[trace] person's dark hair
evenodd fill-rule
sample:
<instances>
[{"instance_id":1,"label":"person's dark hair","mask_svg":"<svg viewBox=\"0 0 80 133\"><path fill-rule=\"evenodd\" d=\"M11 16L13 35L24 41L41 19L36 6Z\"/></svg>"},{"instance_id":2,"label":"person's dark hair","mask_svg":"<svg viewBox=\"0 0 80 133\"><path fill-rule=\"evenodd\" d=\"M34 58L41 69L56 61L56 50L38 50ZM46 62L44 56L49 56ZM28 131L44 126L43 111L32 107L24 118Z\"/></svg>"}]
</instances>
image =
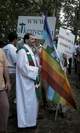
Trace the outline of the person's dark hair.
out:
<instances>
[{"instance_id":1,"label":"person's dark hair","mask_svg":"<svg viewBox=\"0 0 80 133\"><path fill-rule=\"evenodd\" d=\"M15 40L13 39L17 39L17 35L16 32L11 32L8 36L8 40L11 42Z\"/></svg>"},{"instance_id":2,"label":"person's dark hair","mask_svg":"<svg viewBox=\"0 0 80 133\"><path fill-rule=\"evenodd\" d=\"M0 48L3 48L6 44L2 41L0 41Z\"/></svg>"},{"instance_id":3,"label":"person's dark hair","mask_svg":"<svg viewBox=\"0 0 80 133\"><path fill-rule=\"evenodd\" d=\"M25 44L27 42L25 40L27 39L28 40L30 35L33 35L31 33L27 33L25 34L23 40Z\"/></svg>"}]
</instances>

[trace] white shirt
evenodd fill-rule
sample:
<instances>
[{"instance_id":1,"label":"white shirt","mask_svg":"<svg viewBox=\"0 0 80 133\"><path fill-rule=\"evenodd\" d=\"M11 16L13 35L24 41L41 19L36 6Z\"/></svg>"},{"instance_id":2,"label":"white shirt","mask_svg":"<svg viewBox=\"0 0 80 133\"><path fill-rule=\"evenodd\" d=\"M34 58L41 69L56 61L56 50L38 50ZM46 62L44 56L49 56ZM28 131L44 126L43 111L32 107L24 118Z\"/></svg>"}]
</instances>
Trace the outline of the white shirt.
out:
<instances>
[{"instance_id":1,"label":"white shirt","mask_svg":"<svg viewBox=\"0 0 80 133\"><path fill-rule=\"evenodd\" d=\"M9 73L15 73L16 71L16 60L17 56L16 52L17 48L12 44L7 44L3 49L5 53L8 60L9 66L8 64L9 69Z\"/></svg>"}]
</instances>

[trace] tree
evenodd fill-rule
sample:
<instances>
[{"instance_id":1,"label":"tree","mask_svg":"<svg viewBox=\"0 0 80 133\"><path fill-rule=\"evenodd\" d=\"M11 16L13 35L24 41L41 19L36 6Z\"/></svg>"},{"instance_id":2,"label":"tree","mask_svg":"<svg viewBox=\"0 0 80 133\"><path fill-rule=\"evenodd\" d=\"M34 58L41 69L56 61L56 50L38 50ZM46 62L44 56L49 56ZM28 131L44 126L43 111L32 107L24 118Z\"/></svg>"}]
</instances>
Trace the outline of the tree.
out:
<instances>
[{"instance_id":1,"label":"tree","mask_svg":"<svg viewBox=\"0 0 80 133\"><path fill-rule=\"evenodd\" d=\"M0 0L0 38L4 39L7 38L7 34L11 31L16 31L17 24L18 16L23 15L24 15L28 14L30 12L31 8L31 3L28 1L24 0L24 3L23 0L17 0L19 1L13 0L5 0L7 1L3 0ZM28 13L26 12L28 11Z\"/></svg>"},{"instance_id":2,"label":"tree","mask_svg":"<svg viewBox=\"0 0 80 133\"><path fill-rule=\"evenodd\" d=\"M60 11L62 7L64 0L32 0L32 4L35 5L33 7L33 11L34 13L33 14L37 13L35 14L37 15L41 14L40 15L44 13L45 14L47 14L47 16L55 16L56 18L56 23L57 21L56 27L59 28L60 24Z\"/></svg>"},{"instance_id":3,"label":"tree","mask_svg":"<svg viewBox=\"0 0 80 133\"><path fill-rule=\"evenodd\" d=\"M18 15L19 16L29 16L27 15L31 16L30 15L34 16L43 15L41 14L45 13L49 16L54 16L52 15L56 16L57 20L57 27L59 27L60 22L59 18L60 14L60 11L62 7L62 4L64 0L23 0L25 1L21 0L5 0L7 1L3 0L0 0L0 38L5 39L7 38L7 34L11 31L15 31L17 28Z\"/></svg>"},{"instance_id":4,"label":"tree","mask_svg":"<svg viewBox=\"0 0 80 133\"><path fill-rule=\"evenodd\" d=\"M71 29L72 31L76 36L77 38L78 33L80 36L79 30L80 32L80 1L78 0L67 0L69 1L65 0L63 8L64 14L65 12L64 16L64 20L63 25L66 26L66 27Z\"/></svg>"}]
</instances>

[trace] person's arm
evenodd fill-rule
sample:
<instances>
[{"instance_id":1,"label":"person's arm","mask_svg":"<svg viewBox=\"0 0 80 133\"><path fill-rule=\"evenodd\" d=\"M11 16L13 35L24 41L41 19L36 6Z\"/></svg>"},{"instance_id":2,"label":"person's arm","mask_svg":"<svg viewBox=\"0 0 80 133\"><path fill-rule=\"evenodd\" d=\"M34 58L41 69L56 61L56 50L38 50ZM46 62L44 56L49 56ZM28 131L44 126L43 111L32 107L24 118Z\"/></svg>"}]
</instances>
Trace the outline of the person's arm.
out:
<instances>
[{"instance_id":1,"label":"person's arm","mask_svg":"<svg viewBox=\"0 0 80 133\"><path fill-rule=\"evenodd\" d=\"M8 64L4 51L3 53L3 57L4 61L3 68L3 74L5 81L5 89L7 89L9 91L11 88L9 76L8 69Z\"/></svg>"},{"instance_id":2,"label":"person's arm","mask_svg":"<svg viewBox=\"0 0 80 133\"><path fill-rule=\"evenodd\" d=\"M6 88L9 92L11 88L10 81L8 71L8 70L5 66L4 68L4 72L5 84L5 90Z\"/></svg>"},{"instance_id":3,"label":"person's arm","mask_svg":"<svg viewBox=\"0 0 80 133\"><path fill-rule=\"evenodd\" d=\"M9 48L11 58L14 64L16 64L17 52L16 54L17 48L13 46L11 46L10 50Z\"/></svg>"},{"instance_id":4,"label":"person's arm","mask_svg":"<svg viewBox=\"0 0 80 133\"><path fill-rule=\"evenodd\" d=\"M25 49L24 51L23 49L19 51L17 57L17 61L16 65L18 70L19 70L22 75L33 80L36 80L36 78L38 74L38 67L36 66L30 66L29 63L26 52L25 53Z\"/></svg>"}]
</instances>

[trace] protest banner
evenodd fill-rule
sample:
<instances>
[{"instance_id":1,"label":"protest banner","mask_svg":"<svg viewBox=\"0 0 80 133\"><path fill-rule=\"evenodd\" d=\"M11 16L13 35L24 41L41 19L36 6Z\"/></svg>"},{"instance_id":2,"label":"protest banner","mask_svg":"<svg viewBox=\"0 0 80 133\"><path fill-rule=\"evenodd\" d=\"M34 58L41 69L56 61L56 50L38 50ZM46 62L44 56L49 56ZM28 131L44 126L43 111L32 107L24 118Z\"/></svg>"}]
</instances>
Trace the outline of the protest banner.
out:
<instances>
[{"instance_id":1,"label":"protest banner","mask_svg":"<svg viewBox=\"0 0 80 133\"><path fill-rule=\"evenodd\" d=\"M65 53L64 54L69 58L72 58L74 50L74 46L75 36L71 33L72 32L68 30L63 28L60 28L58 40L57 51L61 54Z\"/></svg>"},{"instance_id":2,"label":"protest banner","mask_svg":"<svg viewBox=\"0 0 80 133\"><path fill-rule=\"evenodd\" d=\"M23 37L25 33L31 33L37 36L38 36L38 38L42 39L43 27L44 22L44 18L39 16L19 16L18 19L17 31L18 37L24 38ZM56 22L56 18L54 17L48 17L48 21L51 32L52 38L54 37L55 27Z\"/></svg>"}]
</instances>

